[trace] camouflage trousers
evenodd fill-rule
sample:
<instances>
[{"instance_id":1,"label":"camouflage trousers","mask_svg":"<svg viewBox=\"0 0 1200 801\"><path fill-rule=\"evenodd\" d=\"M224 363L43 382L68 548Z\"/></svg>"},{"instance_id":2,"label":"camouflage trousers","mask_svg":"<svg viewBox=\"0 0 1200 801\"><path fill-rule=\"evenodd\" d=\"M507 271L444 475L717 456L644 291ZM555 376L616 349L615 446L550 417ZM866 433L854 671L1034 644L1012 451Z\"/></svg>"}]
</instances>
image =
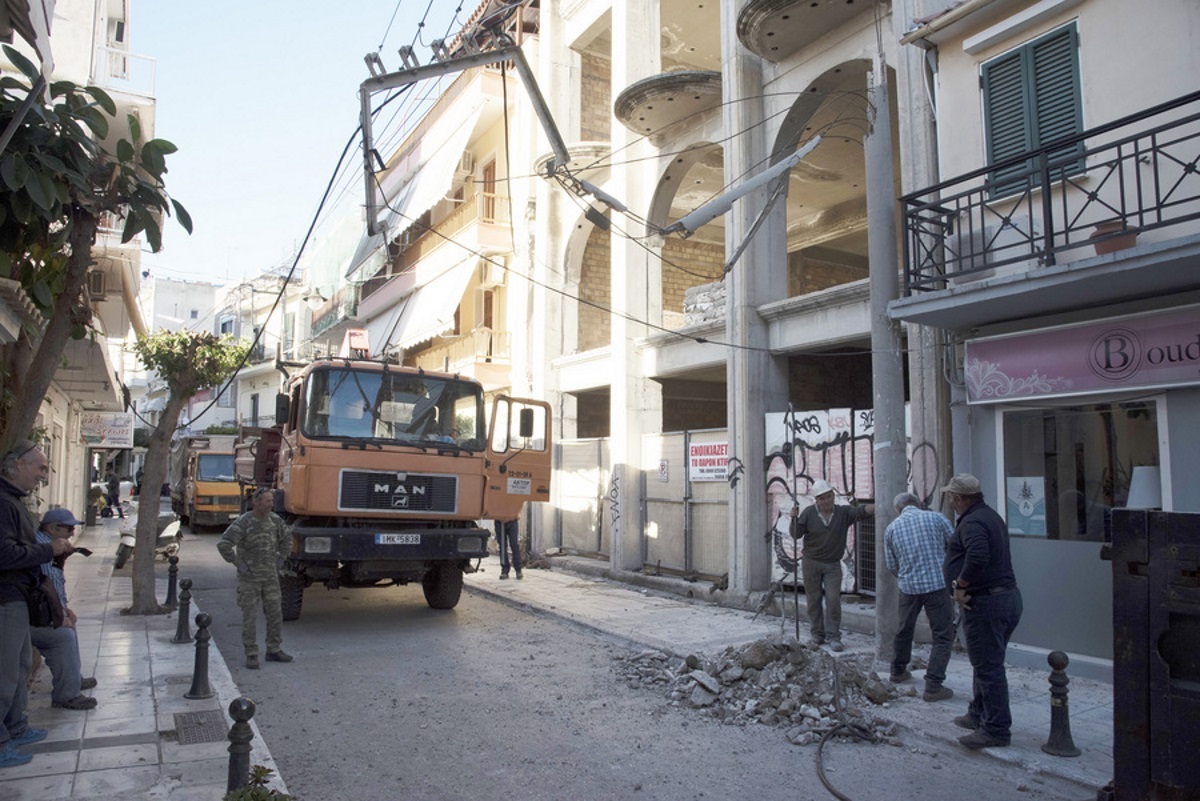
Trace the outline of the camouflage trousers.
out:
<instances>
[{"instance_id":1,"label":"camouflage trousers","mask_svg":"<svg viewBox=\"0 0 1200 801\"><path fill-rule=\"evenodd\" d=\"M258 655L257 632L258 611L261 606L266 622L266 648L268 653L280 651L282 642L281 592L278 577L267 580L258 580L239 578L237 592L237 600L242 613L242 638L246 656L254 656Z\"/></svg>"}]
</instances>

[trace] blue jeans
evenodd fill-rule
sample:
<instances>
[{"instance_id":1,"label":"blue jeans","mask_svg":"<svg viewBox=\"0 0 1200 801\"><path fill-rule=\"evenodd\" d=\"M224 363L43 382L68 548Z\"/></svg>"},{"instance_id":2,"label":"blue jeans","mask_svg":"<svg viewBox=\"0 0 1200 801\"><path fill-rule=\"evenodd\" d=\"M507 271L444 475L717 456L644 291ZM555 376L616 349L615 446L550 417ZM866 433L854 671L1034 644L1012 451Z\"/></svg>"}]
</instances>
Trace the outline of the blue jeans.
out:
<instances>
[{"instance_id":1,"label":"blue jeans","mask_svg":"<svg viewBox=\"0 0 1200 801\"><path fill-rule=\"evenodd\" d=\"M4 714L0 728L0 744L24 733L28 725L26 710L27 700L27 688L26 681L31 665L32 653L27 602L21 599L0 603L0 713Z\"/></svg>"},{"instance_id":2,"label":"blue jeans","mask_svg":"<svg viewBox=\"0 0 1200 801\"><path fill-rule=\"evenodd\" d=\"M499 553L501 564L501 575L508 575L510 568L510 552L511 554L511 566L520 572L522 568L519 535L519 521L514 519L510 521L494 521L494 527L499 546Z\"/></svg>"},{"instance_id":3,"label":"blue jeans","mask_svg":"<svg viewBox=\"0 0 1200 801\"><path fill-rule=\"evenodd\" d=\"M906 670L911 658L913 634L919 614L923 608L930 623L933 641L929 662L925 674L926 689L936 689L942 686L945 679L954 637L953 600L945 588L934 592L912 595L900 593L899 607L900 627L894 639L894 656L891 671L894 676Z\"/></svg>"},{"instance_id":4,"label":"blue jeans","mask_svg":"<svg viewBox=\"0 0 1200 801\"><path fill-rule=\"evenodd\" d=\"M842 569L841 562L820 562L807 558L803 558L801 568L811 633L814 639L840 641L841 608L840 601L842 578Z\"/></svg>"},{"instance_id":5,"label":"blue jeans","mask_svg":"<svg viewBox=\"0 0 1200 801\"><path fill-rule=\"evenodd\" d=\"M81 695L81 686L82 678L77 633L74 627L62 626L58 628L44 627L30 627L31 644L39 650L52 674L52 701L59 703L69 701Z\"/></svg>"},{"instance_id":6,"label":"blue jeans","mask_svg":"<svg viewBox=\"0 0 1200 801\"><path fill-rule=\"evenodd\" d=\"M1014 588L990 594L978 594L970 597L970 610L964 610L963 620L969 658L973 669L973 684L974 696L968 708L968 717L977 721L984 732L993 737L1010 739L1012 722L1005 665L1006 647L1021 618L1023 607L1020 589Z\"/></svg>"}]
</instances>

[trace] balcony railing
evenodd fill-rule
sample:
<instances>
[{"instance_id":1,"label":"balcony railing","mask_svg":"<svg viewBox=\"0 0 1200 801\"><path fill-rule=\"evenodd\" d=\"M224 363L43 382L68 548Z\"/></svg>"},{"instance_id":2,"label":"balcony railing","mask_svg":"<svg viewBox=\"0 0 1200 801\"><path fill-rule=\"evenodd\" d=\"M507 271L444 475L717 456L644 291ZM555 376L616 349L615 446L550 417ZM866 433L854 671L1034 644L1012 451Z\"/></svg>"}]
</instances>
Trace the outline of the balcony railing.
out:
<instances>
[{"instance_id":1,"label":"balcony railing","mask_svg":"<svg viewBox=\"0 0 1200 801\"><path fill-rule=\"evenodd\" d=\"M947 281L980 279L1007 265L1055 265L1073 251L1106 240L1177 226L1200 218L1200 95L1199 91L902 197L905 219L905 295L944 288Z\"/></svg>"},{"instance_id":2,"label":"balcony railing","mask_svg":"<svg viewBox=\"0 0 1200 801\"><path fill-rule=\"evenodd\" d=\"M440 371L453 371L458 367L471 363L492 362L508 362L511 355L511 333L494 331L488 328L478 328L443 345L424 351L415 358L416 365L424 369Z\"/></svg>"},{"instance_id":3,"label":"balcony railing","mask_svg":"<svg viewBox=\"0 0 1200 801\"><path fill-rule=\"evenodd\" d=\"M354 285L348 285L338 290L331 299L327 301L314 312L312 323L312 335L317 336L332 327L345 318L354 316L357 312L358 298L358 287Z\"/></svg>"},{"instance_id":4,"label":"balcony railing","mask_svg":"<svg viewBox=\"0 0 1200 801\"><path fill-rule=\"evenodd\" d=\"M508 225L509 219L509 199L505 196L488 193L480 193L460 204L457 208L410 243L400 254L396 262L395 272L401 272L413 266L473 222Z\"/></svg>"},{"instance_id":5,"label":"balcony railing","mask_svg":"<svg viewBox=\"0 0 1200 801\"><path fill-rule=\"evenodd\" d=\"M97 51L95 83L102 88L149 98L154 98L156 74L156 59L124 50L101 46Z\"/></svg>"}]
</instances>

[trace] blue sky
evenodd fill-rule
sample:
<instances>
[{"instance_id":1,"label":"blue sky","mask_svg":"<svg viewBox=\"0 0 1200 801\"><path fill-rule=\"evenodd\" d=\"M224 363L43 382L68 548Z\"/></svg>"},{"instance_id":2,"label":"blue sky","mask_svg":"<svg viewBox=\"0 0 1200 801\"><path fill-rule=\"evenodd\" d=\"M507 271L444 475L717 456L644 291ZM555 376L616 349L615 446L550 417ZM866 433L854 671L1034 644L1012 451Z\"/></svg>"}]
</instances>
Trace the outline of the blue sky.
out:
<instances>
[{"instance_id":1,"label":"blue sky","mask_svg":"<svg viewBox=\"0 0 1200 801\"><path fill-rule=\"evenodd\" d=\"M451 32L457 32L478 0L358 0L344 4L298 0L219 1L198 3L134 0L129 25L132 52L156 59L156 136L176 143L180 151L168 158L167 191L187 208L195 225L191 237L172 219L165 227L163 252L143 255L143 268L160 277L235 283L291 261L305 234L343 147L358 125L358 85L369 75L363 57L383 43L382 60L390 71L400 67L397 47L414 43L422 64L430 58L420 43L443 37L461 5ZM426 9L431 8L419 41L413 42ZM361 179L356 175L349 191L361 193ZM360 168L361 158L353 158L352 168Z\"/></svg>"}]
</instances>

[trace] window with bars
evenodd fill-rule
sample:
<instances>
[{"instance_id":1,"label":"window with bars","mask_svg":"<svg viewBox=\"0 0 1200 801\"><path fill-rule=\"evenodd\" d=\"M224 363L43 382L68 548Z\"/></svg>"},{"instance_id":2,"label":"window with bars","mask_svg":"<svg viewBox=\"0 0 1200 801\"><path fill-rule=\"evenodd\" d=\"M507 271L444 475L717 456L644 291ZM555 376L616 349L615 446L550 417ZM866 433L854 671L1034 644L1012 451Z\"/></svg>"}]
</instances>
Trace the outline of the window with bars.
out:
<instances>
[{"instance_id":1,"label":"window with bars","mask_svg":"<svg viewBox=\"0 0 1200 801\"><path fill-rule=\"evenodd\" d=\"M1077 28L1071 23L983 64L980 68L988 164L995 164L1047 146L1060 139L1080 132L1083 128ZM1032 158L992 172L988 179L994 183L990 195L997 197L1025 190L1035 181L1037 162ZM1066 149L1048 154L1052 181L1084 170L1081 142Z\"/></svg>"}]
</instances>

